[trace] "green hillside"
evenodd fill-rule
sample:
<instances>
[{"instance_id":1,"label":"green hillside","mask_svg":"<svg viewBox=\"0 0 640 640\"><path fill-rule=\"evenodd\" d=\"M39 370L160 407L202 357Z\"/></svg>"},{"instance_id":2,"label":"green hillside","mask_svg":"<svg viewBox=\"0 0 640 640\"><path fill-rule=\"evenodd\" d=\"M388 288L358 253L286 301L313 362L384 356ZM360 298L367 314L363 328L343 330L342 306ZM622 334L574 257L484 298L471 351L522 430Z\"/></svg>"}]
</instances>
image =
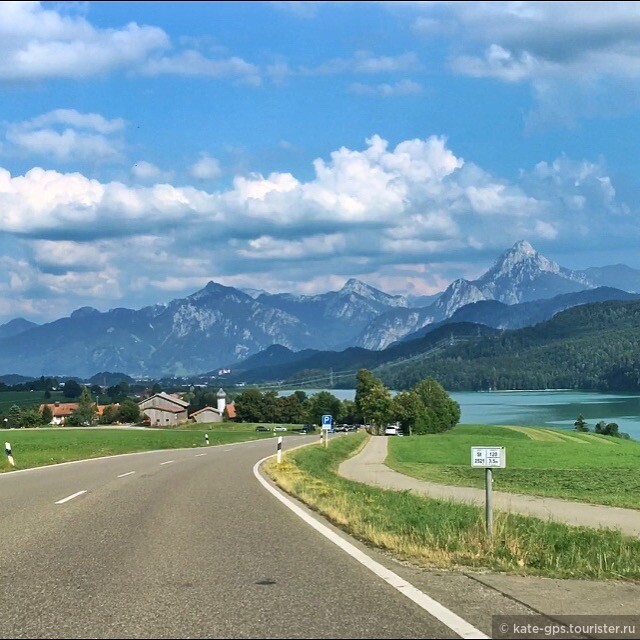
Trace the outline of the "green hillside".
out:
<instances>
[{"instance_id":1,"label":"green hillside","mask_svg":"<svg viewBox=\"0 0 640 640\"><path fill-rule=\"evenodd\" d=\"M566 388L607 391L640 391L640 301L626 302L615 301L582 305L563 311L550 320L534 326L468 341L445 348L434 354L417 355L407 360L383 364L372 371L388 386L397 389L409 388L426 377L435 377L447 390L520 389Z\"/></svg>"}]
</instances>

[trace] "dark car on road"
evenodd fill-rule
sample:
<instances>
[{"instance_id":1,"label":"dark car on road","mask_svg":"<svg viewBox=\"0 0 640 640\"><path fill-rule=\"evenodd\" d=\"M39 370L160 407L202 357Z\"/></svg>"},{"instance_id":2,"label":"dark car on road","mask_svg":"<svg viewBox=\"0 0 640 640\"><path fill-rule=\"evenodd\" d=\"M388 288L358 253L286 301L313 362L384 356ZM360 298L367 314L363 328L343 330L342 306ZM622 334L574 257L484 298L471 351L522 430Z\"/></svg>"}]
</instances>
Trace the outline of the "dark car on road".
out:
<instances>
[{"instance_id":1,"label":"dark car on road","mask_svg":"<svg viewBox=\"0 0 640 640\"><path fill-rule=\"evenodd\" d=\"M255 428L255 431L260 432L268 432L272 431L267 427L262 425L260 425Z\"/></svg>"}]
</instances>

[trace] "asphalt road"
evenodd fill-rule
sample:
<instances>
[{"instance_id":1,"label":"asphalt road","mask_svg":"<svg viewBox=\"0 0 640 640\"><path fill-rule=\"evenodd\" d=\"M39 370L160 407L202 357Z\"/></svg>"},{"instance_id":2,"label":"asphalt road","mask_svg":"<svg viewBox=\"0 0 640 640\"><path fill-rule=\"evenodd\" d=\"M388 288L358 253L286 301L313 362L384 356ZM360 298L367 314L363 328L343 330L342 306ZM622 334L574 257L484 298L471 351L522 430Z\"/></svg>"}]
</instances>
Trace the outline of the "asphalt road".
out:
<instances>
[{"instance_id":1,"label":"asphalt road","mask_svg":"<svg viewBox=\"0 0 640 640\"><path fill-rule=\"evenodd\" d=\"M459 637L456 633L317 532L272 496L256 479L252 471L256 461L275 452L275 440L194 449L148 452L0 475L0 638L398 638ZM405 575L459 616L489 635L492 613L522 614L530 611L489 588L457 575L430 574L406 567ZM317 438L287 437L284 445L295 445ZM379 553L378 561L394 564Z\"/></svg>"}]
</instances>

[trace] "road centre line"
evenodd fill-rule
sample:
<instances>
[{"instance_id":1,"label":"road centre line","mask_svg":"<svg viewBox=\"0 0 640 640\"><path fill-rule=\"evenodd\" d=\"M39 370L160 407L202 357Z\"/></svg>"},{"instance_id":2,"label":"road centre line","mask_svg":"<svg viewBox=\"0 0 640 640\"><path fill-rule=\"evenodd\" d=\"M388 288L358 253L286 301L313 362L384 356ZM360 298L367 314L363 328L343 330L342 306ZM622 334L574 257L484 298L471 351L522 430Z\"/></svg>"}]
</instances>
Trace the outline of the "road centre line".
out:
<instances>
[{"instance_id":1,"label":"road centre line","mask_svg":"<svg viewBox=\"0 0 640 640\"><path fill-rule=\"evenodd\" d=\"M273 495L298 516L313 528L387 583L445 625L462 638L469 639L488 639L489 637L440 603L415 587L410 583L368 556L354 545L314 518L298 506L287 496L269 484L259 471L260 465L268 459L275 456L271 455L260 460L253 466L253 472L258 481Z\"/></svg>"},{"instance_id":2,"label":"road centre line","mask_svg":"<svg viewBox=\"0 0 640 640\"><path fill-rule=\"evenodd\" d=\"M63 504L87 492L87 490L82 490L55 502L55 504Z\"/></svg>"},{"instance_id":3,"label":"road centre line","mask_svg":"<svg viewBox=\"0 0 640 640\"><path fill-rule=\"evenodd\" d=\"M206 455L206 453L201 453L199 454L195 454L194 458L195 457L207 456Z\"/></svg>"},{"instance_id":4,"label":"road centre line","mask_svg":"<svg viewBox=\"0 0 640 640\"><path fill-rule=\"evenodd\" d=\"M160 465L164 465L169 464L175 462L175 460L171 460L167 461L160 463Z\"/></svg>"},{"instance_id":5,"label":"road centre line","mask_svg":"<svg viewBox=\"0 0 640 640\"><path fill-rule=\"evenodd\" d=\"M121 478L136 473L135 471L131 471L119 475L116 477Z\"/></svg>"}]
</instances>

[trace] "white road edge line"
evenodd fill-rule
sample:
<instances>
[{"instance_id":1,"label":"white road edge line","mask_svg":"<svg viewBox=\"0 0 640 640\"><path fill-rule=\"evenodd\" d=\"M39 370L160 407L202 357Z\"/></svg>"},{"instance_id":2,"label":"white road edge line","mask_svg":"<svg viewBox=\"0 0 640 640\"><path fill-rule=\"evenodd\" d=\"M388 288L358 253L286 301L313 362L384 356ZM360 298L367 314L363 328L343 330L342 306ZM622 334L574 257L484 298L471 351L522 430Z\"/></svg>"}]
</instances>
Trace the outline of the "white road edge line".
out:
<instances>
[{"instance_id":1,"label":"white road edge line","mask_svg":"<svg viewBox=\"0 0 640 640\"><path fill-rule=\"evenodd\" d=\"M396 574L368 556L351 543L341 537L329 528L308 514L292 501L269 484L259 473L259 468L262 463L273 456L267 456L256 463L253 468L254 475L263 486L287 507L313 528L375 574L426 611L461 637L467 639L489 639L489 637L462 618Z\"/></svg>"},{"instance_id":2,"label":"white road edge line","mask_svg":"<svg viewBox=\"0 0 640 640\"><path fill-rule=\"evenodd\" d=\"M87 490L82 490L55 502L55 504L62 504L67 502L87 492Z\"/></svg>"},{"instance_id":3,"label":"white road edge line","mask_svg":"<svg viewBox=\"0 0 640 640\"><path fill-rule=\"evenodd\" d=\"M135 471L131 471L119 475L116 477L121 478L136 473Z\"/></svg>"},{"instance_id":4,"label":"white road edge line","mask_svg":"<svg viewBox=\"0 0 640 640\"><path fill-rule=\"evenodd\" d=\"M169 464L175 462L175 460L171 460L167 461L160 463L160 465L164 465Z\"/></svg>"}]
</instances>

